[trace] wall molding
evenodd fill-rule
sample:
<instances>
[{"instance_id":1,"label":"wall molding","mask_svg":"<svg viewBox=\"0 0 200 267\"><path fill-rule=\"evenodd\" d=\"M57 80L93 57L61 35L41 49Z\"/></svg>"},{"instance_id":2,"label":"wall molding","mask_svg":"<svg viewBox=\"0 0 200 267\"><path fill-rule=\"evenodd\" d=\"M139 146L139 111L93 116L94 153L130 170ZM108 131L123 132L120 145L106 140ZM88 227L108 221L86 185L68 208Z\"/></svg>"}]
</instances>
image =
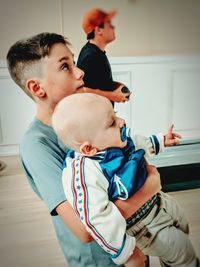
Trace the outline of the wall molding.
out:
<instances>
[{"instance_id":1,"label":"wall molding","mask_svg":"<svg viewBox=\"0 0 200 267\"><path fill-rule=\"evenodd\" d=\"M0 145L0 157L3 156L12 156L19 155L19 144L14 144L16 145L7 144L9 145Z\"/></svg>"},{"instance_id":2,"label":"wall molding","mask_svg":"<svg viewBox=\"0 0 200 267\"><path fill-rule=\"evenodd\" d=\"M199 118L197 119L198 116L195 112L195 108L198 104L194 107L195 101L197 100L196 97L198 98L199 97L195 95L195 91L198 87L200 91L200 65L198 65L194 66L193 64L190 66L184 66L184 65L178 68L174 68L174 69L170 71L171 81L170 91L169 96L170 94L170 100L169 102L171 103L169 115L170 116L169 121L172 122L175 120L176 116L177 109L178 109L180 114L180 112L181 108L182 108L182 112L184 115L184 112L188 113L190 109L190 111L194 109L193 120L196 121L195 125L187 127L186 128L187 124L183 124L185 126L177 127L177 131L185 133L185 135L190 136L190 137L195 139L200 137L200 123ZM175 95L179 94L178 98L182 100L181 95L181 94L185 88L184 89L184 85L182 88L182 92L178 93L176 92L177 88L176 87L175 80L178 76L182 76L180 77L184 84L184 79L187 81L190 76L193 76L193 78L197 78L196 81L196 85L194 79L191 79L191 87L188 92L188 97L184 97L185 102L182 107L178 106L180 107L177 107L176 99ZM190 105L187 105L189 99L188 98L190 98ZM192 85L192 80L193 80L193 84ZM199 92L199 96L200 98L200 94Z\"/></svg>"},{"instance_id":3,"label":"wall molding","mask_svg":"<svg viewBox=\"0 0 200 267\"><path fill-rule=\"evenodd\" d=\"M199 64L200 60L200 54L190 54L186 55L172 55L164 56L166 55L156 56L146 56L126 57L109 57L109 60L112 65L116 65L121 64L119 65L136 64L150 64L171 63L176 62L174 63L180 62L178 63L185 62L186 62L194 64Z\"/></svg>"},{"instance_id":4,"label":"wall molding","mask_svg":"<svg viewBox=\"0 0 200 267\"><path fill-rule=\"evenodd\" d=\"M130 57L115 57L109 58L113 72L114 79L123 82L129 87L134 90L132 95L130 101L125 104L117 104L116 107L118 114L126 119L129 125L137 133L146 135L160 131L165 133L168 126L175 117L178 123L182 123L181 119L177 119L179 110L175 110L177 103L177 90L180 90L180 85L176 81L177 77L181 81L188 78L195 73L200 76L200 55L154 56ZM6 60L0 58L0 102L3 109L0 108L0 156L17 155L19 152L19 143L24 131L34 114L32 101L26 97L12 81L7 69ZM200 162L200 127L197 125L188 125L183 128L177 128L188 138L183 138L181 146L167 149L165 154L159 156L154 159L152 159L157 166L167 166L175 164L195 163ZM10 109L10 105L14 105L15 120L12 121L13 115ZM189 88L194 93L196 86L194 85ZM26 114L22 114L18 111L22 109L26 110ZM12 104L7 101L13 97L15 98ZM200 84L197 84L198 88L200 93ZM183 108L179 102L179 109ZM2 89L7 85L6 91ZM194 143L188 146L187 143ZM6 121L10 122L9 126ZM184 88L185 92L188 89Z\"/></svg>"}]
</instances>

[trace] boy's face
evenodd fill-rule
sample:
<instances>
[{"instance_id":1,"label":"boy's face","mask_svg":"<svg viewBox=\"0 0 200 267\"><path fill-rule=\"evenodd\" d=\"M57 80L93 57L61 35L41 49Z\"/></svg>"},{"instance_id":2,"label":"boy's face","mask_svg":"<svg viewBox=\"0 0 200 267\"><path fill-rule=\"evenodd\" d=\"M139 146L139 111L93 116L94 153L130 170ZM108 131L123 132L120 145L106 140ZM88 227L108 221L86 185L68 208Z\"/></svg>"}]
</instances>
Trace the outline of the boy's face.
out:
<instances>
[{"instance_id":1,"label":"boy's face","mask_svg":"<svg viewBox=\"0 0 200 267\"><path fill-rule=\"evenodd\" d=\"M104 39L107 42L105 43L109 43L113 41L114 39L115 41L115 28L112 24L111 21L108 21L104 23L104 28L101 28L102 32L102 35Z\"/></svg>"},{"instance_id":2,"label":"boy's face","mask_svg":"<svg viewBox=\"0 0 200 267\"><path fill-rule=\"evenodd\" d=\"M54 105L58 103L62 99L66 96L76 93L78 89L80 89L84 84L83 80L84 72L75 66L74 63L73 55L67 46L61 43L56 43L50 48L49 55L43 59L43 78L41 79L41 83L47 95L49 102Z\"/></svg>"},{"instance_id":3,"label":"boy's face","mask_svg":"<svg viewBox=\"0 0 200 267\"><path fill-rule=\"evenodd\" d=\"M108 99L104 99L100 105L96 105L96 111L93 113L95 118L95 124L93 125L88 125L89 129L88 129L93 135L92 142L93 140L93 146L97 147L100 151L110 147L117 147L122 148L126 146L127 142L128 141L122 141L121 138L120 129L125 125L125 121L121 118L117 117L109 100Z\"/></svg>"}]
</instances>

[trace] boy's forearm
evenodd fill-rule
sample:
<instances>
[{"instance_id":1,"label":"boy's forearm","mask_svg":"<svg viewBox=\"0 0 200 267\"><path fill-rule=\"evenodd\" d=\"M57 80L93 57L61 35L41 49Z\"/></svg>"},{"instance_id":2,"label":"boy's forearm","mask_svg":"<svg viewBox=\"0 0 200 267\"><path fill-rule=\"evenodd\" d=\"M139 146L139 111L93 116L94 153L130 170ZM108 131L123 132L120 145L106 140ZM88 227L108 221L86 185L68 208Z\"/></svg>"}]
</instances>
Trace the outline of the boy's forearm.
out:
<instances>
[{"instance_id":1,"label":"boy's forearm","mask_svg":"<svg viewBox=\"0 0 200 267\"><path fill-rule=\"evenodd\" d=\"M147 164L147 169L148 175L146 180L143 186L131 197L125 201L118 199L115 202L115 204L118 208L124 218L127 219L133 214L147 201L154 195L158 192L160 191L161 187L160 180L160 176L156 168Z\"/></svg>"},{"instance_id":2,"label":"boy's forearm","mask_svg":"<svg viewBox=\"0 0 200 267\"><path fill-rule=\"evenodd\" d=\"M123 102L128 101L128 99L127 97L131 94L129 93L125 93L121 92L121 88L125 85L121 84L118 88L113 91L107 91L105 87L105 90L95 89L90 88L88 87L84 87L77 91L80 93L94 93L102 96L107 98L111 101L116 102Z\"/></svg>"},{"instance_id":3,"label":"boy's forearm","mask_svg":"<svg viewBox=\"0 0 200 267\"><path fill-rule=\"evenodd\" d=\"M93 89L88 87L84 87L78 91L81 93L94 93L105 97L112 101L114 96L114 93L111 91L102 90L98 89Z\"/></svg>"},{"instance_id":4,"label":"boy's forearm","mask_svg":"<svg viewBox=\"0 0 200 267\"><path fill-rule=\"evenodd\" d=\"M130 257L124 265L126 267L145 267L146 265L146 257L141 250L137 247L135 247L135 248L132 255Z\"/></svg>"},{"instance_id":5,"label":"boy's forearm","mask_svg":"<svg viewBox=\"0 0 200 267\"><path fill-rule=\"evenodd\" d=\"M67 225L74 235L81 241L85 243L89 243L94 240L93 239L89 233L86 230L84 226L81 222L77 216L75 212L68 201L66 201L62 203L56 208L56 210L58 214L66 225Z\"/></svg>"}]
</instances>

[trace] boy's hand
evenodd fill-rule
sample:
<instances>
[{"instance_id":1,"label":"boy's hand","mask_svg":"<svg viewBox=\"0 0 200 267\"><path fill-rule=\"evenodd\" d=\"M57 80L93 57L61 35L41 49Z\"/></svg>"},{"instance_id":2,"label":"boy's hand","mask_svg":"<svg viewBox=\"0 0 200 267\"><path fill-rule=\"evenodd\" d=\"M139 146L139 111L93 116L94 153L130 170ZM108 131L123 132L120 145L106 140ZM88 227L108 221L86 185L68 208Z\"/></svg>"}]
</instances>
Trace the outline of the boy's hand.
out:
<instances>
[{"instance_id":1,"label":"boy's hand","mask_svg":"<svg viewBox=\"0 0 200 267\"><path fill-rule=\"evenodd\" d=\"M179 139L181 138L181 135L177 134L178 133L173 133L173 129L174 125L172 124L169 129L167 134L165 135L164 136L164 144L165 148L167 146L172 146L176 145L180 143Z\"/></svg>"},{"instance_id":2,"label":"boy's hand","mask_svg":"<svg viewBox=\"0 0 200 267\"><path fill-rule=\"evenodd\" d=\"M123 83L115 82L116 88L112 93L113 93L112 101L117 102L124 102L128 101L131 94L131 92L125 93L123 93L122 89L125 85Z\"/></svg>"},{"instance_id":3,"label":"boy's hand","mask_svg":"<svg viewBox=\"0 0 200 267\"><path fill-rule=\"evenodd\" d=\"M124 265L126 267L145 267L146 263L146 259L147 259L146 257L138 247L135 247L135 248L132 255L130 257Z\"/></svg>"}]
</instances>

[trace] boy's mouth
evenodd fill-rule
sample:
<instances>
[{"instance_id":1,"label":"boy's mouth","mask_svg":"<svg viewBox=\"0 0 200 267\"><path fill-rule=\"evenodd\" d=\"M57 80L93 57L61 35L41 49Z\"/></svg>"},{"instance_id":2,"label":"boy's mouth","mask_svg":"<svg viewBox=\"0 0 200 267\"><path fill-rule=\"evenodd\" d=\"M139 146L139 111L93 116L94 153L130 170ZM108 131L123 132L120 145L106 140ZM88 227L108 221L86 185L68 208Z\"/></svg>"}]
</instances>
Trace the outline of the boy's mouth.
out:
<instances>
[{"instance_id":1,"label":"boy's mouth","mask_svg":"<svg viewBox=\"0 0 200 267\"><path fill-rule=\"evenodd\" d=\"M84 86L84 82L82 85L77 88L77 90L83 88Z\"/></svg>"},{"instance_id":2,"label":"boy's mouth","mask_svg":"<svg viewBox=\"0 0 200 267\"><path fill-rule=\"evenodd\" d=\"M130 128L126 127L126 125L124 125L120 130L121 141L124 142L127 140L127 137L130 137Z\"/></svg>"}]
</instances>

